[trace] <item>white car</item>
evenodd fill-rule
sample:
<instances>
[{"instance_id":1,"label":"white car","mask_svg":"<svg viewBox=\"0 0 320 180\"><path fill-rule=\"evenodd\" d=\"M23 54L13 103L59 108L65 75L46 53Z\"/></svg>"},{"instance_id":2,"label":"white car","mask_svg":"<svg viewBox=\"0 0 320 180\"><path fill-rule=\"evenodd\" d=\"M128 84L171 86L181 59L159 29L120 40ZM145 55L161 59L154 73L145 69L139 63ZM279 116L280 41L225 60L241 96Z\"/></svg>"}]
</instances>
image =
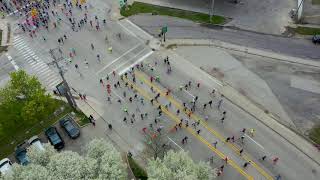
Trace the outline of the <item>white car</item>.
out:
<instances>
[{"instance_id":1,"label":"white car","mask_svg":"<svg viewBox=\"0 0 320 180\"><path fill-rule=\"evenodd\" d=\"M12 166L12 162L7 158L5 158L1 160L0 163L0 171L2 175L3 175L13 170L11 170Z\"/></svg>"},{"instance_id":2,"label":"white car","mask_svg":"<svg viewBox=\"0 0 320 180\"><path fill-rule=\"evenodd\" d=\"M28 141L28 143L30 146L33 145L40 150L44 151L45 149L38 136L35 136L31 137Z\"/></svg>"}]
</instances>

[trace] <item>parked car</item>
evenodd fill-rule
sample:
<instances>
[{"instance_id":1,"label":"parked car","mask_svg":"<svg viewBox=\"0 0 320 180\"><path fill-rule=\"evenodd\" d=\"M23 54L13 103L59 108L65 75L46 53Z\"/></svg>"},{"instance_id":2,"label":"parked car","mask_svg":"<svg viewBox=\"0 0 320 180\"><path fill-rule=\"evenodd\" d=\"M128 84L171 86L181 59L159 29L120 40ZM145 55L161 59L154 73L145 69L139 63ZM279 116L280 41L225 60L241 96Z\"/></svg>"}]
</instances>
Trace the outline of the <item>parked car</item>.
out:
<instances>
[{"instance_id":1,"label":"parked car","mask_svg":"<svg viewBox=\"0 0 320 180\"><path fill-rule=\"evenodd\" d=\"M38 136L34 136L32 137L28 140L28 144L31 146L34 146L38 149L42 151L46 150L45 149L43 146L43 145L40 140Z\"/></svg>"},{"instance_id":2,"label":"parked car","mask_svg":"<svg viewBox=\"0 0 320 180\"><path fill-rule=\"evenodd\" d=\"M61 126L66 132L69 136L70 138L74 139L78 137L79 137L80 133L80 130L74 122L72 118L68 116L64 118L59 121L59 122Z\"/></svg>"},{"instance_id":3,"label":"parked car","mask_svg":"<svg viewBox=\"0 0 320 180\"><path fill-rule=\"evenodd\" d=\"M29 159L27 155L27 151L26 148L24 148L20 146L19 145L16 149L15 154L15 156L18 161L21 165L27 165L29 163Z\"/></svg>"},{"instance_id":4,"label":"parked car","mask_svg":"<svg viewBox=\"0 0 320 180\"><path fill-rule=\"evenodd\" d=\"M320 44L320 35L314 35L312 39L312 41L314 44L318 44L316 43Z\"/></svg>"},{"instance_id":5,"label":"parked car","mask_svg":"<svg viewBox=\"0 0 320 180\"><path fill-rule=\"evenodd\" d=\"M12 170L12 162L7 158L5 158L1 160L0 163L0 174L3 175L12 171L11 168Z\"/></svg>"},{"instance_id":6,"label":"parked car","mask_svg":"<svg viewBox=\"0 0 320 180\"><path fill-rule=\"evenodd\" d=\"M63 148L64 148L64 142L60 135L55 127L50 127L46 129L45 134L49 140L52 145L53 145L55 149L59 150Z\"/></svg>"}]
</instances>

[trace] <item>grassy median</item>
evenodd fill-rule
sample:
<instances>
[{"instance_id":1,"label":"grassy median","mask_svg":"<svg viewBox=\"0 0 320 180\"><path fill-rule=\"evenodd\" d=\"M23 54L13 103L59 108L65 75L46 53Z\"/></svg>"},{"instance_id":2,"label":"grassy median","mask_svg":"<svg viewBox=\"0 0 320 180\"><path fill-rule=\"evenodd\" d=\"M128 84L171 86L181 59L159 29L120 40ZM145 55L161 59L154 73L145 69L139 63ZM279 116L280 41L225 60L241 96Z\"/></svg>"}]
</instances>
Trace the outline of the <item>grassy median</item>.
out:
<instances>
[{"instance_id":1,"label":"grassy median","mask_svg":"<svg viewBox=\"0 0 320 180\"><path fill-rule=\"evenodd\" d=\"M312 0L312 4L316 5L320 5L320 0Z\"/></svg>"},{"instance_id":2,"label":"grassy median","mask_svg":"<svg viewBox=\"0 0 320 180\"><path fill-rule=\"evenodd\" d=\"M210 16L207 14L195 12L184 10L166 7L149 4L140 2L135 2L131 5L130 5L126 8L121 9L121 12L120 10L121 15L126 17L134 15L141 13L150 13L158 15L162 15L176 17L189 20L200 23L218 24L222 24L225 23L226 19L224 17L220 16L214 16L212 17L212 21L210 21Z\"/></svg>"},{"instance_id":3,"label":"grassy median","mask_svg":"<svg viewBox=\"0 0 320 180\"><path fill-rule=\"evenodd\" d=\"M316 143L320 145L320 125L312 129L309 135L310 138Z\"/></svg>"},{"instance_id":4,"label":"grassy median","mask_svg":"<svg viewBox=\"0 0 320 180\"><path fill-rule=\"evenodd\" d=\"M297 33L303 35L311 35L320 34L320 28L319 28L303 27L299 26L296 28L291 28Z\"/></svg>"}]
</instances>

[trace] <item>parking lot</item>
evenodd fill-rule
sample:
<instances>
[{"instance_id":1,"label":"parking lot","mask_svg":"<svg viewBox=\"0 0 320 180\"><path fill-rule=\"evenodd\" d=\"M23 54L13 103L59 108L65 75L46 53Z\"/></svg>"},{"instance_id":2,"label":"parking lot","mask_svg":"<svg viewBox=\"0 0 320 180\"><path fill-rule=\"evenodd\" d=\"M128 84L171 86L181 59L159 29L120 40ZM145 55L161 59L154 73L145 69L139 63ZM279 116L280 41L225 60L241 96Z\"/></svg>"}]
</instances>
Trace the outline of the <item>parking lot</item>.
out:
<instances>
[{"instance_id":1,"label":"parking lot","mask_svg":"<svg viewBox=\"0 0 320 180\"><path fill-rule=\"evenodd\" d=\"M84 132L88 131L92 128L88 127L80 128L79 124L78 123L74 123L80 130L80 135L79 137L75 139L71 139L68 135L66 131L59 125L59 121L57 121L54 125L57 129L58 132L65 143L65 145L63 149L61 150L71 150L76 152L81 153L87 142L94 138L94 137L87 136L83 136ZM44 130L43 132L38 135L38 136L42 143L50 143L47 137L46 136ZM17 160L15 157L15 153L13 151L12 154L8 157L13 163L18 161ZM29 145L27 141L29 140L27 138L23 144L21 144L22 149L23 148L28 148ZM89 124L88 126L93 126Z\"/></svg>"}]
</instances>

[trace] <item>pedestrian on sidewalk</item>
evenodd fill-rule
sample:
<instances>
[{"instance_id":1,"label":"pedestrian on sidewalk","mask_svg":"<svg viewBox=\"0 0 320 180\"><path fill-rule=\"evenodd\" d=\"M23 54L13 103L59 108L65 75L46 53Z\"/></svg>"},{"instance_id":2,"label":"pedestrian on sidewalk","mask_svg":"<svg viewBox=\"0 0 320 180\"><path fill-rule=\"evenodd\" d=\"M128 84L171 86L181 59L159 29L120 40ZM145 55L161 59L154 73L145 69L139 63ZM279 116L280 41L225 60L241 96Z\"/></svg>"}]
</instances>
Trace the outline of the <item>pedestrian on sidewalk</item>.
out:
<instances>
[{"instance_id":1,"label":"pedestrian on sidewalk","mask_svg":"<svg viewBox=\"0 0 320 180\"><path fill-rule=\"evenodd\" d=\"M263 156L262 156L261 160L264 161L265 160L267 156L265 155Z\"/></svg>"}]
</instances>

